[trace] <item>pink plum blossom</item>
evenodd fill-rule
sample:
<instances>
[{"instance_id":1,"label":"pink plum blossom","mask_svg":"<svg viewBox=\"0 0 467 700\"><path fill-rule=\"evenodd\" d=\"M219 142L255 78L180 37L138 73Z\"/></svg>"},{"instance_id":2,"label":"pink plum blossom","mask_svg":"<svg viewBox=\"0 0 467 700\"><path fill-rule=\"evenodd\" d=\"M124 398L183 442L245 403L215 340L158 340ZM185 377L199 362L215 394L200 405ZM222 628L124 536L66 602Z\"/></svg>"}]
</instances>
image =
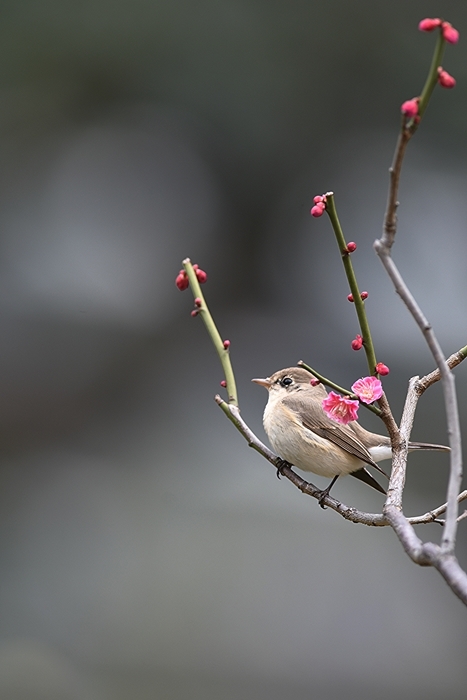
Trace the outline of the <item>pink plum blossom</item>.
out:
<instances>
[{"instance_id":1,"label":"pink plum blossom","mask_svg":"<svg viewBox=\"0 0 467 700\"><path fill-rule=\"evenodd\" d=\"M352 385L351 389L363 403L370 404L379 399L383 394L382 384L380 380L373 376L368 376L358 380Z\"/></svg>"},{"instance_id":2,"label":"pink plum blossom","mask_svg":"<svg viewBox=\"0 0 467 700\"><path fill-rule=\"evenodd\" d=\"M322 405L324 411L329 418L337 422L345 425L352 421L357 420L358 416L359 401L347 398L335 392L331 391L328 395L326 399L323 400Z\"/></svg>"}]
</instances>

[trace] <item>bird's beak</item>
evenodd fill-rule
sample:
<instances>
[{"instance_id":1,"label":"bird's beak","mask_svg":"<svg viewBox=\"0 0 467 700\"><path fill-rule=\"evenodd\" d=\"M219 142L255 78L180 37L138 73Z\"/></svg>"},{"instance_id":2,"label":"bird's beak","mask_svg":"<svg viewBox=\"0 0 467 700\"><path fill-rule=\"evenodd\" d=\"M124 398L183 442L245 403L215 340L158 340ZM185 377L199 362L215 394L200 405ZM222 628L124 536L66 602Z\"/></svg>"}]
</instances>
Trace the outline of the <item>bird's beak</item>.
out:
<instances>
[{"instance_id":1,"label":"bird's beak","mask_svg":"<svg viewBox=\"0 0 467 700\"><path fill-rule=\"evenodd\" d=\"M268 389L270 388L271 384L270 378L260 379L262 378L254 378L256 379L252 379L251 381L260 385L263 386Z\"/></svg>"}]
</instances>

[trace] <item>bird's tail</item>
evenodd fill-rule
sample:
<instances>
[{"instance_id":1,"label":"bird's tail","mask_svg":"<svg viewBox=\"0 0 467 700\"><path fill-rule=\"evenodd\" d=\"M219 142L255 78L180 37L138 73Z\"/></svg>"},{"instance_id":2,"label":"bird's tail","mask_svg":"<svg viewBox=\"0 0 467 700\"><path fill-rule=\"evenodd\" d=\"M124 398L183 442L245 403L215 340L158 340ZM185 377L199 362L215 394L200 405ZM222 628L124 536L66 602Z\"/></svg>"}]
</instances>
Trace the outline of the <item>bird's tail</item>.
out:
<instances>
[{"instance_id":1,"label":"bird's tail","mask_svg":"<svg viewBox=\"0 0 467 700\"><path fill-rule=\"evenodd\" d=\"M433 444L429 443L415 442L409 442L409 450L431 450L446 451L450 451L450 447L443 445Z\"/></svg>"}]
</instances>

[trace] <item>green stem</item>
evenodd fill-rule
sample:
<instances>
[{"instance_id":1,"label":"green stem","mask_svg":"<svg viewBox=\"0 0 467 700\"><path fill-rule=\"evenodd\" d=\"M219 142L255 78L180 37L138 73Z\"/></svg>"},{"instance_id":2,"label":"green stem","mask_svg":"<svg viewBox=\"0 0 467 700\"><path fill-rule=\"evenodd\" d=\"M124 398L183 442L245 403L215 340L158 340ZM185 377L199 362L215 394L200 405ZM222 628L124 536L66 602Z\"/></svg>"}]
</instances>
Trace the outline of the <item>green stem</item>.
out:
<instances>
[{"instance_id":1,"label":"green stem","mask_svg":"<svg viewBox=\"0 0 467 700\"><path fill-rule=\"evenodd\" d=\"M420 96L418 113L420 118L422 117L428 105L430 98L438 80L438 67L440 67L446 43L443 36L442 30L440 27L439 33L432 60L424 87ZM418 122L413 130L418 126L419 122Z\"/></svg>"},{"instance_id":2,"label":"green stem","mask_svg":"<svg viewBox=\"0 0 467 700\"><path fill-rule=\"evenodd\" d=\"M189 257L181 262L187 274L192 292L195 299L199 299L200 301L196 308L203 321L219 357L222 365L227 386L228 398L229 404L238 405L237 393L235 379L229 353L229 349L224 347L224 343L218 331L207 305L195 272Z\"/></svg>"},{"instance_id":3,"label":"green stem","mask_svg":"<svg viewBox=\"0 0 467 700\"><path fill-rule=\"evenodd\" d=\"M338 217L335 205L334 194L331 192L326 194L326 211L329 216L342 257L344 267L347 277L354 302L363 340L363 346L365 350L370 375L376 375L376 366L377 362L368 321L366 314L364 302L361 297L353 267L350 255L347 250L347 245Z\"/></svg>"},{"instance_id":4,"label":"green stem","mask_svg":"<svg viewBox=\"0 0 467 700\"><path fill-rule=\"evenodd\" d=\"M406 132L409 141L419 126L432 94L438 80L438 68L440 67L446 43L440 26L437 42L434 51L431 63L425 83L419 99L418 113L416 118L411 118L407 120L403 120L402 132Z\"/></svg>"},{"instance_id":5,"label":"green stem","mask_svg":"<svg viewBox=\"0 0 467 700\"><path fill-rule=\"evenodd\" d=\"M358 396L346 389L338 385L320 374L315 370L301 360L297 364L302 367L309 372L320 381L323 385L327 386L332 389L355 400L359 400ZM365 404L364 402L360 402L360 404L377 415L381 417L381 410L373 404Z\"/></svg>"}]
</instances>

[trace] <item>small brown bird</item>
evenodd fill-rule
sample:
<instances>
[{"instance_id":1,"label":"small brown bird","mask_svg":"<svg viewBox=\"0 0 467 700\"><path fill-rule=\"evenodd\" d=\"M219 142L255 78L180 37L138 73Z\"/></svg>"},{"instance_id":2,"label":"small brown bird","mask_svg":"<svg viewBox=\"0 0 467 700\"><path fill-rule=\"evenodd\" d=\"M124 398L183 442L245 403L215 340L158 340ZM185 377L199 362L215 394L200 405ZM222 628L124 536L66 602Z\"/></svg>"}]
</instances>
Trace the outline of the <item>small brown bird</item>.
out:
<instances>
[{"instance_id":1,"label":"small brown bird","mask_svg":"<svg viewBox=\"0 0 467 700\"><path fill-rule=\"evenodd\" d=\"M269 390L269 398L263 416L263 425L273 448L282 459L305 471L310 471L321 476L333 478L319 500L321 505L339 476L349 474L363 481L382 493L387 493L367 470L366 465L372 466L387 477L377 462L391 458L392 454L389 437L371 433L354 421L345 425L337 423L327 416L321 404L328 394L322 384L311 386L311 374L303 368L285 368L264 379L252 379ZM429 443L409 442L409 450L438 450L449 451L449 447Z\"/></svg>"}]
</instances>

